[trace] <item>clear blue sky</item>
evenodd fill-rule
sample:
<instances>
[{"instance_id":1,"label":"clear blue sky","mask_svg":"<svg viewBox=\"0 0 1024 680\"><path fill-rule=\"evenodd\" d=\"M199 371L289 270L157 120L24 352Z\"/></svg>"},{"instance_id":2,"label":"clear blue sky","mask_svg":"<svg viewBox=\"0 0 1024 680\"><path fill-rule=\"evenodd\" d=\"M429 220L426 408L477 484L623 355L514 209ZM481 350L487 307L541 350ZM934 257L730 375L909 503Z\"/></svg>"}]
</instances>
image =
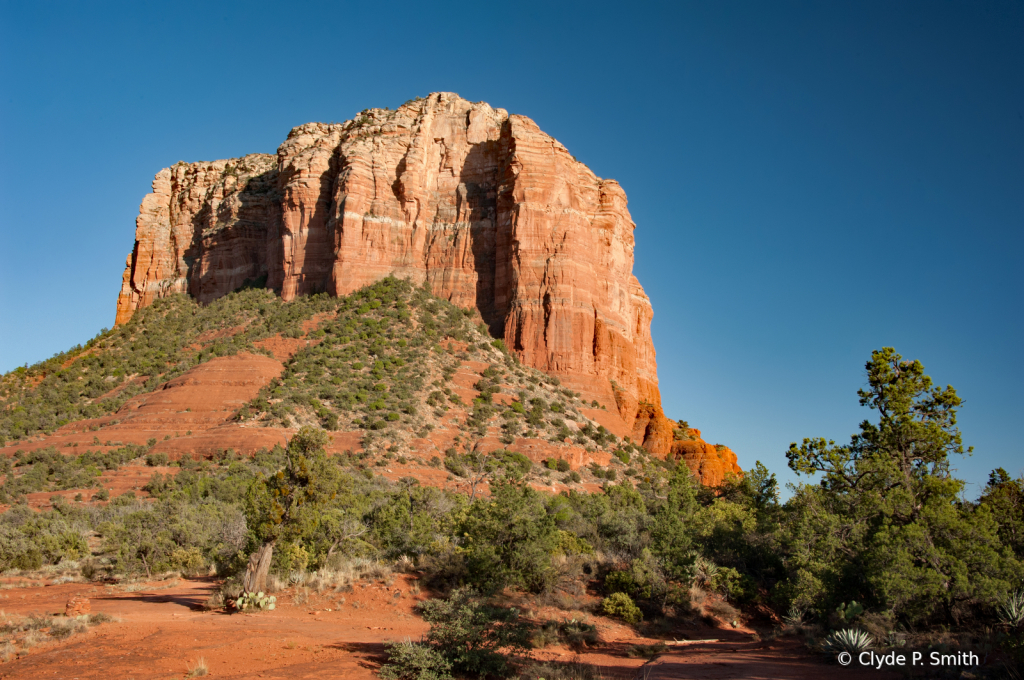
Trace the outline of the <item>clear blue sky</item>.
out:
<instances>
[{"instance_id":1,"label":"clear blue sky","mask_svg":"<svg viewBox=\"0 0 1024 680\"><path fill-rule=\"evenodd\" d=\"M210 3L0 3L0 371L47 358L111 326L125 257L133 246L134 216L155 172L180 160L207 160L275 150L291 127L309 121L343 121L367 106L394 107L413 97L444 89L531 117L601 176L620 180L637 226L635 271L653 301L655 339L665 411L702 429L709 441L732 445L746 469L758 458L789 481L784 454L789 442L816 435L845 440L868 413L856 404L870 350L888 345L922 362L938 383L954 385L965 400L961 429L977 454L955 463L975 494L994 466L1021 473L1024 285L1024 2L950 2L485 3Z\"/></svg>"}]
</instances>

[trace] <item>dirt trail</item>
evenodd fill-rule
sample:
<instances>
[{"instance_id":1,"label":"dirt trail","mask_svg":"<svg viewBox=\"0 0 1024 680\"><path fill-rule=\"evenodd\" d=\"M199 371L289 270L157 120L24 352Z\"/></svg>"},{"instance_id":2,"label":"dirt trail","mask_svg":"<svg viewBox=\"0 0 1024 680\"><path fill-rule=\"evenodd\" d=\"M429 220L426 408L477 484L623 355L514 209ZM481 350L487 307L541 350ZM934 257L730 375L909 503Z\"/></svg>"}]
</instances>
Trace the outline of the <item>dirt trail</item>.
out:
<instances>
[{"instance_id":1,"label":"dirt trail","mask_svg":"<svg viewBox=\"0 0 1024 680\"><path fill-rule=\"evenodd\" d=\"M231 614L203 611L202 606L217 585L211 580L182 580L172 588L158 582L135 592L121 592L111 588L78 584L10 590L2 605L7 613L29 614L33 612L58 613L73 594L90 597L93 612L105 612L121 620L103 624L62 643L51 643L32 649L28 655L0 666L0 678L134 679L181 678L200 656L206 660L210 677L221 678L374 678L386 639L418 638L428 627L411 612L417 597L409 593L410 580L402 578L389 587L381 585L356 585L351 593L314 598L302 605L294 605L288 595L281 596L276 611L253 614Z\"/></svg>"},{"instance_id":2,"label":"dirt trail","mask_svg":"<svg viewBox=\"0 0 1024 680\"><path fill-rule=\"evenodd\" d=\"M415 577L402 575L390 585L361 582L347 592L310 593L308 601L295 603L296 591L279 594L277 610L255 614L227 614L222 611L203 611L203 604L218 585L212 578L146 583L134 592L98 584L69 584L5 589L0 596L0 606L7 614L60 613L71 596L89 596L93 610L120 618L63 641L41 644L19 658L0 665L0 678L75 680L123 678L138 680L182 678L200 657L205 658L211 678L376 678L386 640L419 639L428 627L415 613L413 606L427 595L417 592ZM699 634L721 638L722 642L675 648L649 662L627 656L630 645L655 641L637 637L629 628L605 619L598 620L604 644L578 659L598 667L604 679L743 678L747 679L884 678L888 676L859 669L844 669L808 653L796 640L754 643L750 634L729 630L702 630ZM558 645L533 652L538 660L570 661L577 655Z\"/></svg>"},{"instance_id":3,"label":"dirt trail","mask_svg":"<svg viewBox=\"0 0 1024 680\"><path fill-rule=\"evenodd\" d=\"M773 641L769 643L754 642L748 637L744 640L726 641L675 648L654 660L645 668L646 674L642 676L647 680L664 680L682 678L696 678L712 680L740 679L751 680L817 680L823 678L833 678L837 680L869 678L888 680L901 677L893 673L884 673L862 668L843 668L822 658L812 656L799 641L791 639Z\"/></svg>"}]
</instances>

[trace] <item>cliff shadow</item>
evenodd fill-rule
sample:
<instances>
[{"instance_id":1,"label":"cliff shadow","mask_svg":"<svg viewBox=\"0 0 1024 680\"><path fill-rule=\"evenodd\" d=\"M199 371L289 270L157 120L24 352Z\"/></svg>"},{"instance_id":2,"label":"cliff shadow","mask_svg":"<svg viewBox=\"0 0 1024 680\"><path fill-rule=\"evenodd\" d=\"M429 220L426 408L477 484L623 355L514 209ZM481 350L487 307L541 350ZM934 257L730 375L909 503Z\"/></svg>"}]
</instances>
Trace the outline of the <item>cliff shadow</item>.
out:
<instances>
[{"instance_id":1,"label":"cliff shadow","mask_svg":"<svg viewBox=\"0 0 1024 680\"><path fill-rule=\"evenodd\" d=\"M297 292L299 294L313 294L327 291L335 257L332 233L334 224L331 219L334 186L339 173L341 162L340 154L336 149L331 157L327 170L319 176L319 192L314 210L307 223L307 235L302 245L303 253L303 269Z\"/></svg>"},{"instance_id":2,"label":"cliff shadow","mask_svg":"<svg viewBox=\"0 0 1024 680\"><path fill-rule=\"evenodd\" d=\"M285 279L294 279L294 295L303 295L327 291L334 260L334 246L331 231L333 224L330 218L333 205L333 192L340 162L338 151L335 150L326 169L320 174L314 202L311 190L290 186L292 174L279 174L276 184L276 220L267 231L268 236L265 244L269 278L266 285L280 295L283 291ZM290 264L285 245L285 233L290 235ZM293 229L286 229L286 219L291 213L291 220Z\"/></svg>"},{"instance_id":3,"label":"cliff shadow","mask_svg":"<svg viewBox=\"0 0 1024 680\"><path fill-rule=\"evenodd\" d=\"M456 215L468 217L471 247L475 272L477 276L475 291L476 306L492 337L500 338L504 336L505 310L499 308L495 301L495 288L498 260L497 217L497 190L504 165L502 161L502 144L498 141L491 140L472 145L464 161L459 177L460 183L456 193Z\"/></svg>"},{"instance_id":4,"label":"cliff shadow","mask_svg":"<svg viewBox=\"0 0 1024 680\"><path fill-rule=\"evenodd\" d=\"M230 195L221 202L215 212L208 200L192 218L192 239L185 255L189 293L194 299L206 304L229 292L246 287L264 287L268 272L267 244L275 221L280 219L280 196L277 190L277 168L249 177L231 201ZM244 271L239 271L238 263L246 264Z\"/></svg>"}]
</instances>

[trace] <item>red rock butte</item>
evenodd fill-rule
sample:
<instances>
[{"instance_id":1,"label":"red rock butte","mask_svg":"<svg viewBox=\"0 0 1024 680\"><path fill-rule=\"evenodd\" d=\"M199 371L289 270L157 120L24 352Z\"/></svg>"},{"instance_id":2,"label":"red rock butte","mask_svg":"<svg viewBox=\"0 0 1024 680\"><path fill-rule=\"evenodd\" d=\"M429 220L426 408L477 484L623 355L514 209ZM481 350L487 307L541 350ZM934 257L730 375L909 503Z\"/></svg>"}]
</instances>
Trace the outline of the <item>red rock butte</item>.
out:
<instances>
[{"instance_id":1,"label":"red rock butte","mask_svg":"<svg viewBox=\"0 0 1024 680\"><path fill-rule=\"evenodd\" d=\"M528 118L445 93L435 93L392 110L370 109L344 124L311 123L294 128L275 155L259 154L211 162L179 163L158 172L137 217L135 247L127 262L117 306L117 325L158 297L184 292L205 303L247 284L264 284L287 300L318 291L342 296L389 275L429 285L434 293L462 307L476 307L490 329L523 363L558 376L564 384L610 409L604 424L618 436L629 435L655 454L685 456L674 441L675 424L662 413L651 332L652 306L633 272L634 225L623 189L613 180L601 179ZM733 453L722 469L740 473Z\"/></svg>"}]
</instances>

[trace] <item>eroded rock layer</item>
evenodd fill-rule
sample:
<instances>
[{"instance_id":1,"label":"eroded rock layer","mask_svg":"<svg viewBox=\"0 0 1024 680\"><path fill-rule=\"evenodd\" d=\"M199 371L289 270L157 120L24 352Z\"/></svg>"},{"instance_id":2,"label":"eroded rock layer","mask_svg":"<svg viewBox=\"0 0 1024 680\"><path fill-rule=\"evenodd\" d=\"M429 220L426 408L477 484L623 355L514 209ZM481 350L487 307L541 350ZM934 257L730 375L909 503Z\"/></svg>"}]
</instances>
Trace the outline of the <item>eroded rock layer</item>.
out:
<instances>
[{"instance_id":1,"label":"eroded rock layer","mask_svg":"<svg viewBox=\"0 0 1024 680\"><path fill-rule=\"evenodd\" d=\"M231 160L177 165L159 172L137 218L136 243L125 270L115 323L125 323L136 310L167 294L186 292L205 303L244 285L267 285L288 301L298 295L324 291L341 296L390 274L424 284L460 306L476 308L490 328L524 363L559 376L571 388L618 411L625 429L655 453L670 455L673 429L661 411L651 331L652 305L632 272L635 226L627 210L625 193L615 181L599 178L529 119L441 92L392 110L372 109L343 124L306 124L292 130L275 156L257 154Z\"/></svg>"}]
</instances>

